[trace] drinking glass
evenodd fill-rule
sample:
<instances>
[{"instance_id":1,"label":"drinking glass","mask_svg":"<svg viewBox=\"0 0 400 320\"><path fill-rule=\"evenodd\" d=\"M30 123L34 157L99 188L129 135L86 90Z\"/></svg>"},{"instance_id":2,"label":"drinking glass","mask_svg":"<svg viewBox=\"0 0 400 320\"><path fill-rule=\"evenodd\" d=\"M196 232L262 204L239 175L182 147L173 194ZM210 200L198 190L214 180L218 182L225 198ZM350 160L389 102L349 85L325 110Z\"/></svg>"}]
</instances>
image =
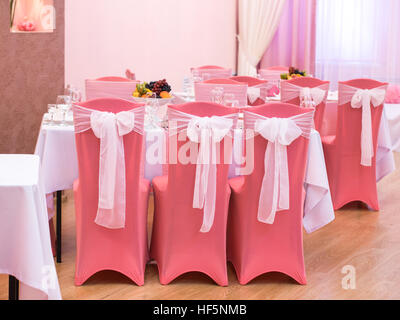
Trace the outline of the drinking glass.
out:
<instances>
[{"instance_id":1,"label":"drinking glass","mask_svg":"<svg viewBox=\"0 0 400 320\"><path fill-rule=\"evenodd\" d=\"M56 104L48 104L48 112L49 116L48 123L50 125L54 124L54 120L57 107Z\"/></svg>"},{"instance_id":2,"label":"drinking glass","mask_svg":"<svg viewBox=\"0 0 400 320\"><path fill-rule=\"evenodd\" d=\"M59 95L57 98L57 107L62 113L62 120L61 125L66 125L66 119L67 115L70 110L72 103L72 101L71 96L67 95Z\"/></svg>"}]
</instances>

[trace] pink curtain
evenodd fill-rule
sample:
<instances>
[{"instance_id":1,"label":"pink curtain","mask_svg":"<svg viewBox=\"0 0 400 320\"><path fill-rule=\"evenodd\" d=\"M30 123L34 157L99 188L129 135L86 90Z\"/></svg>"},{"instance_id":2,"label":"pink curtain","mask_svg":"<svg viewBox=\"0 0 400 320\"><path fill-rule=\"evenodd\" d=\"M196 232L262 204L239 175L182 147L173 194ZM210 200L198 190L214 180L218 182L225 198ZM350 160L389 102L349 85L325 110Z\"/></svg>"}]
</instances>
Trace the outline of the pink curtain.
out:
<instances>
[{"instance_id":1,"label":"pink curtain","mask_svg":"<svg viewBox=\"0 0 400 320\"><path fill-rule=\"evenodd\" d=\"M316 0L287 0L279 26L273 39L270 45L267 49L260 63L260 68L264 68L277 65L292 66L307 70L308 73L314 74L315 70L315 52Z\"/></svg>"}]
</instances>

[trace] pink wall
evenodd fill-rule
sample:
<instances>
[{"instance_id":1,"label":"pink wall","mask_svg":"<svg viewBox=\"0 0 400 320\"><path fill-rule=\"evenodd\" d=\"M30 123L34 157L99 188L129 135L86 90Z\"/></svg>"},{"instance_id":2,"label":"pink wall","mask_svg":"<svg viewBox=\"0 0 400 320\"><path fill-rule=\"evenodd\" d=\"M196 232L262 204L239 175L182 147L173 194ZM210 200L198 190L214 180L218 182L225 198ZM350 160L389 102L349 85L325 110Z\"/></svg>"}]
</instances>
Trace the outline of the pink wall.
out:
<instances>
[{"instance_id":1,"label":"pink wall","mask_svg":"<svg viewBox=\"0 0 400 320\"><path fill-rule=\"evenodd\" d=\"M9 1L1 0L0 5L0 69L1 73L0 82L0 153L33 153L39 131L43 113L47 111L47 104L56 102L57 95L62 94L64 89L64 0L58 0L54 2L56 13L56 29L50 33L10 33Z\"/></svg>"},{"instance_id":2,"label":"pink wall","mask_svg":"<svg viewBox=\"0 0 400 320\"><path fill-rule=\"evenodd\" d=\"M175 90L180 90L184 76L189 74L189 67L207 64L236 68L236 1L232 0L145 0L120 0L116 1L104 0L86 0L84 1L66 1L65 62L65 82L83 88L85 79L109 75L124 75L126 67L136 73L136 79L148 81L166 78Z\"/></svg>"}]
</instances>

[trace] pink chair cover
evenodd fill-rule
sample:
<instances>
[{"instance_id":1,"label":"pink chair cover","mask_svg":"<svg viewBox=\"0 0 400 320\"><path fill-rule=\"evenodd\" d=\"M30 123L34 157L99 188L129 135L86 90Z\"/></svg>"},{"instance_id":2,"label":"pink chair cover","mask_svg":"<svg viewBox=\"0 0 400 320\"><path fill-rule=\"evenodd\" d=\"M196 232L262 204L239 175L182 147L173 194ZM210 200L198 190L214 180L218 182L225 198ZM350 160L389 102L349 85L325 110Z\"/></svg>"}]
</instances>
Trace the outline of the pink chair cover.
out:
<instances>
[{"instance_id":1,"label":"pink chair cover","mask_svg":"<svg viewBox=\"0 0 400 320\"><path fill-rule=\"evenodd\" d=\"M76 132L75 136L78 160L79 178L74 184L74 193L76 217L76 227L77 245L75 279L75 285L81 285L91 276L100 270L113 270L122 273L139 285L143 285L145 267L148 260L147 233L147 210L150 187L149 181L143 178L144 169L144 139L141 133L144 109L142 105L119 99L108 98L91 100L80 104L74 108L74 120ZM115 148L120 152L123 147L122 160L125 166L125 172L121 172L115 176L110 174L104 181L106 188L115 177L115 189L110 189L115 197L114 210L120 210L121 201L125 199L124 226L116 229L110 229L106 223L113 223L114 219L110 221L95 222L100 210L99 194L103 194L102 182L99 183L99 171L103 164L109 164L115 161L119 164L122 158L110 159L107 148ZM118 113L135 113L135 128L117 139L118 143L109 143L113 135L124 130L118 120ZM95 118L99 114L107 117L106 121L114 121L115 131L109 131L107 127L100 130L100 140L92 129L87 130L86 110L93 110L89 117L90 125L94 124L96 133L98 123ZM121 174L125 179L125 190L121 190ZM105 152L99 157L103 143L106 147ZM112 212L110 217L120 215ZM103 216L107 214L111 212L103 212ZM115 117L108 118L114 113Z\"/></svg>"},{"instance_id":2,"label":"pink chair cover","mask_svg":"<svg viewBox=\"0 0 400 320\"><path fill-rule=\"evenodd\" d=\"M95 79L98 81L105 81L122 82L130 82L135 80L133 79L132 79L116 76L105 76L107 77L102 77Z\"/></svg>"},{"instance_id":3,"label":"pink chair cover","mask_svg":"<svg viewBox=\"0 0 400 320\"><path fill-rule=\"evenodd\" d=\"M235 95L235 99L239 101L239 106L242 107L247 105L247 88L248 88L247 84L240 83L236 81L229 79L215 79L202 82L197 82L194 84L195 96L195 100L198 101L208 102L212 102L211 91L217 87L221 87L224 89L224 93L231 93Z\"/></svg>"},{"instance_id":4,"label":"pink chair cover","mask_svg":"<svg viewBox=\"0 0 400 320\"><path fill-rule=\"evenodd\" d=\"M272 103L244 110L244 125L252 134L255 129L254 146L254 168L250 174L229 180L232 192L229 208L228 235L228 259L234 266L239 282L245 284L263 273L275 271L287 274L301 284L306 283L303 253L302 229L303 207L305 197L304 186L307 159L308 139L312 126L313 109L301 108L290 104Z\"/></svg>"},{"instance_id":5,"label":"pink chair cover","mask_svg":"<svg viewBox=\"0 0 400 320\"><path fill-rule=\"evenodd\" d=\"M386 94L385 103L394 104L400 104L400 85L389 84L387 90Z\"/></svg>"},{"instance_id":6,"label":"pink chair cover","mask_svg":"<svg viewBox=\"0 0 400 320\"><path fill-rule=\"evenodd\" d=\"M208 79L221 78L228 78L232 76L232 69L230 68L224 68L219 66L209 65L205 65L207 66L203 66L195 68L191 68L191 70L192 74L195 70L202 78L204 74L208 74Z\"/></svg>"},{"instance_id":7,"label":"pink chair cover","mask_svg":"<svg viewBox=\"0 0 400 320\"><path fill-rule=\"evenodd\" d=\"M140 81L125 79L127 80L100 80L86 80L85 82L86 100L89 100L101 98L118 98L132 101L132 95L135 90L136 85Z\"/></svg>"},{"instance_id":8,"label":"pink chair cover","mask_svg":"<svg viewBox=\"0 0 400 320\"><path fill-rule=\"evenodd\" d=\"M247 83L248 87L247 93L248 97L247 104L251 106L263 105L266 101L266 97L274 95L271 90L274 86L266 80L262 80L254 77L246 76L236 76L229 78L242 83Z\"/></svg>"},{"instance_id":9,"label":"pink chair cover","mask_svg":"<svg viewBox=\"0 0 400 320\"><path fill-rule=\"evenodd\" d=\"M302 98L312 103L306 104L307 107L315 107L315 115L314 122L316 131L320 131L322 127L327 97L329 90L329 81L323 81L315 78L307 77L302 77L289 80L285 80L281 82L281 101L287 103L295 104L300 106Z\"/></svg>"},{"instance_id":10,"label":"pink chair cover","mask_svg":"<svg viewBox=\"0 0 400 320\"><path fill-rule=\"evenodd\" d=\"M226 258L226 229L230 191L228 184L228 178L229 164L224 159L230 158L230 154L224 154L225 139L230 139L237 117L234 110L214 103L193 102L180 105L170 106L168 111L169 125L169 145L176 145L179 152L191 150L195 156L190 162L184 164L179 161L173 161L171 155L177 153L169 152L168 176L157 177L153 179L153 186L155 194L155 208L150 255L157 262L161 284L167 284L183 273L194 271L205 273L219 285L224 286L228 285ZM195 124L192 128L217 128L213 121L220 119L224 124L227 120L232 127L217 147L221 161L208 165L204 159L202 149L208 150L211 157L212 151L207 147L208 134L192 137L190 132L191 122ZM198 191L196 181L203 181L206 186L204 197ZM210 209L214 212L212 217L206 211ZM201 136L200 144L194 143ZM197 180L199 173L203 180ZM199 147L198 157L195 150Z\"/></svg>"},{"instance_id":11,"label":"pink chair cover","mask_svg":"<svg viewBox=\"0 0 400 320\"><path fill-rule=\"evenodd\" d=\"M376 157L377 141L387 84L368 79L357 79L339 83L339 98L337 118L336 136L327 136L322 138L327 170L333 204L335 210L352 201L362 201L375 210L379 210L376 183Z\"/></svg>"}]
</instances>

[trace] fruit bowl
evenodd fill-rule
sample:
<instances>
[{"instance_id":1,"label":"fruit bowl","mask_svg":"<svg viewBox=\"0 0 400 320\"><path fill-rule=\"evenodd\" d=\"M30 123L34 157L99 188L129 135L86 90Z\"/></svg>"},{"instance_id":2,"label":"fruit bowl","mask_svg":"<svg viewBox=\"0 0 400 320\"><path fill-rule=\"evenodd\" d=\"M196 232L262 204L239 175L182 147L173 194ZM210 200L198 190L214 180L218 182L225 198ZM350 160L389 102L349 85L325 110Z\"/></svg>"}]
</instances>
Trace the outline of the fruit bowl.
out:
<instances>
[{"instance_id":1,"label":"fruit bowl","mask_svg":"<svg viewBox=\"0 0 400 320\"><path fill-rule=\"evenodd\" d=\"M172 98L171 91L171 87L166 80L167 79L163 79L157 81L143 82L137 84L135 90L132 94L133 98L154 99L161 100L168 99Z\"/></svg>"}]
</instances>

